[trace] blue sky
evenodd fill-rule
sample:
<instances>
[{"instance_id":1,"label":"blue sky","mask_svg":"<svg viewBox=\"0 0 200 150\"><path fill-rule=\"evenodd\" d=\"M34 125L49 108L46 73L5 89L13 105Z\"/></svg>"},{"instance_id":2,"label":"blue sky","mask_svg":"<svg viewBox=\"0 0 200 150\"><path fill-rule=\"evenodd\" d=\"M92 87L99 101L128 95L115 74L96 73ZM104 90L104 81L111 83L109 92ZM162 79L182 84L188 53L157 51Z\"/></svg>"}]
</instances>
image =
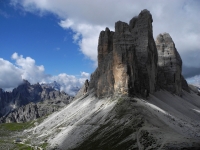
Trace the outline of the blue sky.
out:
<instances>
[{"instance_id":1,"label":"blue sky","mask_svg":"<svg viewBox=\"0 0 200 150\"><path fill-rule=\"evenodd\" d=\"M36 61L37 65L45 65L45 73L55 75L61 73L67 73L73 75L80 75L80 72L83 71L91 73L94 69L92 62L88 59L81 53L78 45L74 42L73 38L73 31L70 29L64 29L58 24L59 20L54 14L48 13L42 17L38 14L33 14L29 12L25 12L8 4L3 2L3 5L1 2L0 9L2 13L3 11L6 15L0 14L0 40L1 38L0 47L0 56L5 59L13 62L10 56L15 52L26 57L28 56L32 58Z\"/></svg>"},{"instance_id":2,"label":"blue sky","mask_svg":"<svg viewBox=\"0 0 200 150\"><path fill-rule=\"evenodd\" d=\"M165 32L169 33L174 41L183 61L183 74L187 77L189 82L200 83L200 43L200 22L199 18L200 10L200 0L153 0L149 1L143 0L122 0L124 1L108 0L104 1L100 0L40 0L0 0L0 87L6 90L10 90L21 83L22 79L26 79L33 84L37 82L44 82L46 83L56 81L61 84L62 90L73 95L73 87L81 87L84 82L96 68L97 64L97 49L99 32L108 27L113 31L115 22L119 20L127 22L133 17L138 15L142 9L147 9L151 12L153 19L153 29L154 39L156 39L157 35Z\"/></svg>"}]
</instances>

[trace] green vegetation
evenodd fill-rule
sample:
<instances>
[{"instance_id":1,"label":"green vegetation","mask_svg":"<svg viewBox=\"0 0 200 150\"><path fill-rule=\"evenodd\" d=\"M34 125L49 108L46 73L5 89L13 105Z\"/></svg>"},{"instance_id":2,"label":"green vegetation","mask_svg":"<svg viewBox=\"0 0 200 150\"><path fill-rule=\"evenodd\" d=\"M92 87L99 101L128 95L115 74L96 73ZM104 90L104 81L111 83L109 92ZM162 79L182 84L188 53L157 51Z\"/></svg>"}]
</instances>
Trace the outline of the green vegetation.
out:
<instances>
[{"instance_id":1,"label":"green vegetation","mask_svg":"<svg viewBox=\"0 0 200 150\"><path fill-rule=\"evenodd\" d=\"M33 150L31 147L23 144L15 144L17 145L17 149L20 150Z\"/></svg>"},{"instance_id":2,"label":"green vegetation","mask_svg":"<svg viewBox=\"0 0 200 150\"><path fill-rule=\"evenodd\" d=\"M49 143L43 143L40 147L44 149L46 149L46 148L48 144Z\"/></svg>"},{"instance_id":3,"label":"green vegetation","mask_svg":"<svg viewBox=\"0 0 200 150\"><path fill-rule=\"evenodd\" d=\"M25 142L25 144L15 143L14 144L14 140L19 139L23 139L27 137L23 137L23 135L19 132L22 132L24 130L36 126L34 125L36 122L40 123L48 116L44 116L44 117L39 118L33 121L22 123L4 123L0 124L0 150L8 150L6 149L13 150L32 150L32 148L26 144L30 144L30 142L29 140ZM47 145L47 143L44 143L40 146L45 149Z\"/></svg>"},{"instance_id":4,"label":"green vegetation","mask_svg":"<svg viewBox=\"0 0 200 150\"><path fill-rule=\"evenodd\" d=\"M25 123L6 123L0 124L0 130L13 131L22 131L23 130L34 126L34 122L27 122Z\"/></svg>"}]
</instances>

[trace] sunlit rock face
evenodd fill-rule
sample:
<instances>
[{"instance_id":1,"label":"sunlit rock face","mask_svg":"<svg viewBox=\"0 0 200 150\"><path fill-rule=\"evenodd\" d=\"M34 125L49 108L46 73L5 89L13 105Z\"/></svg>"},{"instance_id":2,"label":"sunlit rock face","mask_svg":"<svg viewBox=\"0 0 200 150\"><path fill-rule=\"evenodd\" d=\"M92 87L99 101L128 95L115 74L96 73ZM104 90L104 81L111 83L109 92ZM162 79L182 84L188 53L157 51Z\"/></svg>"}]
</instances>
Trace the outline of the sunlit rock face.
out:
<instances>
[{"instance_id":1,"label":"sunlit rock face","mask_svg":"<svg viewBox=\"0 0 200 150\"><path fill-rule=\"evenodd\" d=\"M156 44L158 52L158 83L159 87L167 90L178 95L181 95L182 85L182 74L181 76L182 68L182 61L180 56L171 37L168 33L158 34L156 41Z\"/></svg>"},{"instance_id":2,"label":"sunlit rock face","mask_svg":"<svg viewBox=\"0 0 200 150\"><path fill-rule=\"evenodd\" d=\"M117 94L131 94L132 91L133 93L134 87L134 83L136 71L136 67L135 50L134 39L132 35L131 34L130 29L128 24L124 22L119 21L115 23L115 33L113 39L113 65L114 85L114 92Z\"/></svg>"},{"instance_id":3,"label":"sunlit rock face","mask_svg":"<svg viewBox=\"0 0 200 150\"><path fill-rule=\"evenodd\" d=\"M152 16L148 10L143 10L138 16L131 19L129 24L119 21L115 23L115 33L106 28L105 31L101 31L99 38L98 49L98 67L91 77L89 89L94 89L95 92L98 98L99 97L114 95L119 94L132 95L137 94L148 95L149 92L152 93L155 91L157 70L157 52L152 32Z\"/></svg>"}]
</instances>

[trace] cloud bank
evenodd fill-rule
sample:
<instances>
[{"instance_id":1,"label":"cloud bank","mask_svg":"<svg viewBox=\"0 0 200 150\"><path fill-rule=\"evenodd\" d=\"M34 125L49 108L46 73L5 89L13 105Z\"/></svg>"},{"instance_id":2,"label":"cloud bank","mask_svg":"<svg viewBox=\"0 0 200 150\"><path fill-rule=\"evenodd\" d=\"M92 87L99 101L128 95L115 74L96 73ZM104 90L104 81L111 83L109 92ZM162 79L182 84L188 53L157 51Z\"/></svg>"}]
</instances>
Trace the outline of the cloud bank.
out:
<instances>
[{"instance_id":1,"label":"cloud bank","mask_svg":"<svg viewBox=\"0 0 200 150\"><path fill-rule=\"evenodd\" d=\"M200 66L199 68L195 67L188 67L183 65L182 68L182 73L185 78L190 78L197 75L200 75Z\"/></svg>"},{"instance_id":2,"label":"cloud bank","mask_svg":"<svg viewBox=\"0 0 200 150\"><path fill-rule=\"evenodd\" d=\"M0 76L0 88L4 89L5 90L11 90L21 84L23 80L24 79L28 80L31 84L40 83L51 83L55 81L61 85L61 91L65 91L67 93L71 95L75 95L77 91L74 91L74 88L80 88L83 84L85 80L89 78L90 74L85 72L81 72L79 76L69 75L65 73L60 74L56 76L47 75L45 72L45 69L43 65L37 66L35 60L30 57L28 57L24 58L23 55L19 55L15 52L11 57L15 62L14 64L8 61L1 58L0 59L0 69L1 67Z\"/></svg>"}]
</instances>

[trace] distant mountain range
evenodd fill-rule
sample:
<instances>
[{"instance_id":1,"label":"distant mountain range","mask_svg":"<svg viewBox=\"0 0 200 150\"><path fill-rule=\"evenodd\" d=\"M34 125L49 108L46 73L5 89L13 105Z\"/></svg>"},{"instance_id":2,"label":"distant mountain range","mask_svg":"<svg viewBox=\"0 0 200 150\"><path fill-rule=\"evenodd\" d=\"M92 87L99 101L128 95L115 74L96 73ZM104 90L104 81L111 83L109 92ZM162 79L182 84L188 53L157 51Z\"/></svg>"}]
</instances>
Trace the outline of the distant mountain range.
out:
<instances>
[{"instance_id":1,"label":"distant mountain range","mask_svg":"<svg viewBox=\"0 0 200 150\"><path fill-rule=\"evenodd\" d=\"M61 91L62 89L62 85L55 81L51 83L41 83L41 86L46 87L50 87L56 90ZM71 91L73 91L73 93L77 93L80 89L80 87L73 87L72 86Z\"/></svg>"},{"instance_id":2,"label":"distant mountain range","mask_svg":"<svg viewBox=\"0 0 200 150\"><path fill-rule=\"evenodd\" d=\"M60 91L61 87L61 85L55 81L51 83L42 83L41 86L45 87L49 87L50 89L50 87L56 90Z\"/></svg>"},{"instance_id":3,"label":"distant mountain range","mask_svg":"<svg viewBox=\"0 0 200 150\"><path fill-rule=\"evenodd\" d=\"M23 83L16 88L11 92L7 92L0 89L0 112L1 122L24 122L32 120L37 118L51 113L63 107L67 104L71 102L73 98L74 97L70 96L64 92L60 92L59 89L60 89L60 85L56 82L54 82L50 84L35 84L31 85L27 80L24 80Z\"/></svg>"}]
</instances>

